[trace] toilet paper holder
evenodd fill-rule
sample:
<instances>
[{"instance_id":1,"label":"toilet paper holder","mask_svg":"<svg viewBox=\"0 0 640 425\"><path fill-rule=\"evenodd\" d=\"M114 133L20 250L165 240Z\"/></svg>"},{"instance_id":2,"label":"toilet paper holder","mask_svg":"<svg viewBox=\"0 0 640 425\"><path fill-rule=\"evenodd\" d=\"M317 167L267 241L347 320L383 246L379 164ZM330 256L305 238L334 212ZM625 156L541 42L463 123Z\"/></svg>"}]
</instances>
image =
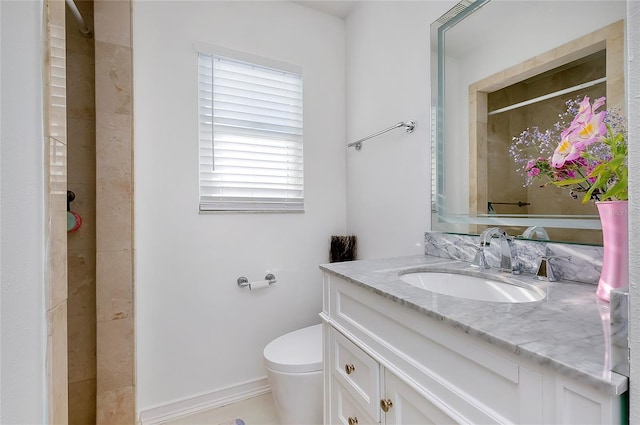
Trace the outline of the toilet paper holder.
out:
<instances>
[{"instance_id":1,"label":"toilet paper holder","mask_svg":"<svg viewBox=\"0 0 640 425\"><path fill-rule=\"evenodd\" d=\"M246 287L250 285L252 283L245 277L242 276L237 279L237 285L240 287ZM273 284L277 282L275 275L271 273L267 273L269 274L265 275L264 280L269 282L268 283L269 285Z\"/></svg>"}]
</instances>

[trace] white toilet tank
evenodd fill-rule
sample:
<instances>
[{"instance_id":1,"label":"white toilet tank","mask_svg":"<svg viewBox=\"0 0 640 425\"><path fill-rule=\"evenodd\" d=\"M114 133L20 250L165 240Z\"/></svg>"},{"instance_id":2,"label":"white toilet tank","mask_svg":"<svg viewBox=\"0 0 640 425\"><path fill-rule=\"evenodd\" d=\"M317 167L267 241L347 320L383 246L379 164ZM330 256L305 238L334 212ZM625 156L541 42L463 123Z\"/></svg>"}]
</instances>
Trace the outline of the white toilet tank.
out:
<instances>
[{"instance_id":1,"label":"white toilet tank","mask_svg":"<svg viewBox=\"0 0 640 425\"><path fill-rule=\"evenodd\" d=\"M322 360L322 325L319 324L291 332L275 339L266 346L263 352L267 373L280 423L284 425L322 425L323 401Z\"/></svg>"}]
</instances>

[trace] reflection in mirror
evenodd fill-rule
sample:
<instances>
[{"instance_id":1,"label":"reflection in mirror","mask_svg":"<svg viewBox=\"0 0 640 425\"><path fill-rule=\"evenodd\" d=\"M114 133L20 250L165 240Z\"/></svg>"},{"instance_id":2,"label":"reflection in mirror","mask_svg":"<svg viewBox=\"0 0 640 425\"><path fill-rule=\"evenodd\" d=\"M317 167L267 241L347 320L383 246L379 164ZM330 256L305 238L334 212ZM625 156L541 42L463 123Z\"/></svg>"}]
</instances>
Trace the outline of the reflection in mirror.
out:
<instances>
[{"instance_id":1,"label":"reflection in mirror","mask_svg":"<svg viewBox=\"0 0 640 425\"><path fill-rule=\"evenodd\" d=\"M566 102L588 96L592 99L607 96L606 109L616 109L624 115L624 20L626 8L624 1L582 1L577 9L574 2L522 1L514 2L465 0L432 25L432 47L437 68L432 83L432 115L434 119L434 147L433 230L468 233L478 233L488 226L501 226L514 235L522 235L528 227L543 226L551 240L601 244L600 224L593 201L585 205L569 196L569 190L554 187L524 186L525 179L509 152L510 147L521 133L536 126L542 131L553 126L567 107Z\"/></svg>"}]
</instances>

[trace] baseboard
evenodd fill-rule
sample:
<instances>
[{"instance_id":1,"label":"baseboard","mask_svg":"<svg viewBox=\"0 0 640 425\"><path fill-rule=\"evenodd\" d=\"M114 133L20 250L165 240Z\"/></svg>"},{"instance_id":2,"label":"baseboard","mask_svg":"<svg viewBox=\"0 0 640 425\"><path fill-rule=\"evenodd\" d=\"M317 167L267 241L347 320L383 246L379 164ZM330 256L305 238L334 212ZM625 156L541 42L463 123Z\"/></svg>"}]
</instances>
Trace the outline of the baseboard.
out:
<instances>
[{"instance_id":1,"label":"baseboard","mask_svg":"<svg viewBox=\"0 0 640 425\"><path fill-rule=\"evenodd\" d=\"M175 401L148 409L140 412L138 424L142 425L159 425L171 420L180 419L180 418L254 397L270 392L267 376L259 379L244 382L228 387L201 394L191 397Z\"/></svg>"}]
</instances>

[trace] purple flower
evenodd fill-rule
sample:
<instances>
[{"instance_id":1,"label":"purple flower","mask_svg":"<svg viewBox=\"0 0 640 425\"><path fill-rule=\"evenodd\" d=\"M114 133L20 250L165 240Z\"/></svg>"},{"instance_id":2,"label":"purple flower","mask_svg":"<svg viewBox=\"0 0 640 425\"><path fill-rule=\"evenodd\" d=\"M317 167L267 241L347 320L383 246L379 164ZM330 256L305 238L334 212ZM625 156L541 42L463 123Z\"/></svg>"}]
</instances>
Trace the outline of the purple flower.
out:
<instances>
[{"instance_id":1,"label":"purple flower","mask_svg":"<svg viewBox=\"0 0 640 425\"><path fill-rule=\"evenodd\" d=\"M517 165L517 170L524 178L524 186L530 186L535 179L543 179L543 187L570 179L572 184L563 183L559 186L566 187L574 194L585 193L583 204L598 194L606 194L608 199L626 199L626 186L615 187L616 183L626 178L627 156L625 120L617 111L598 110L605 104L606 99L601 97L591 102L588 96L566 101L567 111L559 115L559 121L549 129L543 131L535 126L528 128L512 139L509 154ZM604 170L615 173L608 181L602 182L597 178L602 177ZM608 192L608 188L615 188L615 192ZM619 158L623 158L624 162L620 165ZM617 162L612 162L615 157Z\"/></svg>"}]
</instances>

